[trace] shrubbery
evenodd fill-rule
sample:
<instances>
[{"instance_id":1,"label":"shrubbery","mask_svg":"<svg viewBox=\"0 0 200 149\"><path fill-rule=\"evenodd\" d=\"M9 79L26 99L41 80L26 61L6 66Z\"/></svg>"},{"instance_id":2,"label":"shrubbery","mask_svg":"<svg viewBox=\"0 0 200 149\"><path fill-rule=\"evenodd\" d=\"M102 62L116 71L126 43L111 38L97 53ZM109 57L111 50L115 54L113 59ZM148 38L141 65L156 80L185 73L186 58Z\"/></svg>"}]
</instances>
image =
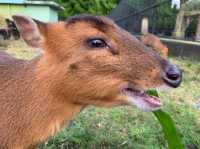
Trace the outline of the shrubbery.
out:
<instances>
[{"instance_id":1,"label":"shrubbery","mask_svg":"<svg viewBox=\"0 0 200 149\"><path fill-rule=\"evenodd\" d=\"M82 13L94 14L101 15L105 15L109 14L109 13L117 4L117 0L68 0L66 3L66 0L55 0L66 9L64 11L60 12L60 17L61 19L65 19L66 17Z\"/></svg>"}]
</instances>

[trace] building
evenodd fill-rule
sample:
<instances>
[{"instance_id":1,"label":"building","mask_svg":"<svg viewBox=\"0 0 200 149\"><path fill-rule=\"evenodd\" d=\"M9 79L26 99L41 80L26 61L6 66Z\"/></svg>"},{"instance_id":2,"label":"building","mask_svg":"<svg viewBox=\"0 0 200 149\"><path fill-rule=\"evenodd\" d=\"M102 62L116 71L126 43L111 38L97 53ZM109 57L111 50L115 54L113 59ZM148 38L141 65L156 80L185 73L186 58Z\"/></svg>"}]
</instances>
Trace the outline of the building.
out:
<instances>
[{"instance_id":1,"label":"building","mask_svg":"<svg viewBox=\"0 0 200 149\"><path fill-rule=\"evenodd\" d=\"M27 15L33 18L46 22L53 22L58 20L58 11L62 11L63 9L62 7L55 2L54 1L40 0L0 0L0 15L4 17L9 18L14 14L20 14Z\"/></svg>"}]
</instances>

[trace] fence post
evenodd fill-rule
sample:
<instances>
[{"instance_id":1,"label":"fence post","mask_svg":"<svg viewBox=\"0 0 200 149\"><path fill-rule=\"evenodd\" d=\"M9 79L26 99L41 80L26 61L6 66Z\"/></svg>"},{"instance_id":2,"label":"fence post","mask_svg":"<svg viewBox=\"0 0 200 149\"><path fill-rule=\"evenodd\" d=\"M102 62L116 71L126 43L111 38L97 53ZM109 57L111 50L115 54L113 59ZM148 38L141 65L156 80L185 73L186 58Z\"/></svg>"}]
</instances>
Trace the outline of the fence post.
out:
<instances>
[{"instance_id":1,"label":"fence post","mask_svg":"<svg viewBox=\"0 0 200 149\"><path fill-rule=\"evenodd\" d=\"M149 31L149 21L147 17L143 17L145 18L142 18L141 29L141 33L144 35L148 33Z\"/></svg>"}]
</instances>

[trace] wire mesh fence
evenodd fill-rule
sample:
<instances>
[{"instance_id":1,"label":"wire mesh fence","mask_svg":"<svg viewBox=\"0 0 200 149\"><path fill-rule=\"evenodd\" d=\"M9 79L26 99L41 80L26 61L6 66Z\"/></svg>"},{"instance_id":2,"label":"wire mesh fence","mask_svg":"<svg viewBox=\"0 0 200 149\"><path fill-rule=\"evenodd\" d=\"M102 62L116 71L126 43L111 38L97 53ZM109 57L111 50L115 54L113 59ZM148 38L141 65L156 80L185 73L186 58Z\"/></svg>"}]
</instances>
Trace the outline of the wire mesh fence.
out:
<instances>
[{"instance_id":1,"label":"wire mesh fence","mask_svg":"<svg viewBox=\"0 0 200 149\"><path fill-rule=\"evenodd\" d=\"M119 25L128 31L134 34L141 34L142 20L147 17L149 23L148 27L148 31L151 33L158 34L156 35L167 37L172 37L175 28L177 15L179 11L174 7L171 6L171 0L121 0L116 8L111 12L110 17L116 21L118 25ZM196 16L192 16L192 20L185 30L185 39L194 40L194 36L196 31L197 25L197 21Z\"/></svg>"}]
</instances>

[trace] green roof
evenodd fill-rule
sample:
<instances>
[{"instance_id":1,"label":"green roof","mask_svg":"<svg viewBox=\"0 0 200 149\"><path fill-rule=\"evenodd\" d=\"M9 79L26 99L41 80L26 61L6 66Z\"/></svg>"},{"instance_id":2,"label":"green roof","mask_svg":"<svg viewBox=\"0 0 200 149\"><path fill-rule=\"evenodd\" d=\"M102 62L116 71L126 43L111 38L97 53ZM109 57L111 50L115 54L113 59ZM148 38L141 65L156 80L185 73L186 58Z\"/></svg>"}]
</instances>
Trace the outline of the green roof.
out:
<instances>
[{"instance_id":1,"label":"green roof","mask_svg":"<svg viewBox=\"0 0 200 149\"><path fill-rule=\"evenodd\" d=\"M53 1L45 0L14 0L16 1L10 0L0 0L0 4L10 4L25 5L43 5L52 7L53 9L60 10L64 10L64 8L57 3Z\"/></svg>"}]
</instances>

